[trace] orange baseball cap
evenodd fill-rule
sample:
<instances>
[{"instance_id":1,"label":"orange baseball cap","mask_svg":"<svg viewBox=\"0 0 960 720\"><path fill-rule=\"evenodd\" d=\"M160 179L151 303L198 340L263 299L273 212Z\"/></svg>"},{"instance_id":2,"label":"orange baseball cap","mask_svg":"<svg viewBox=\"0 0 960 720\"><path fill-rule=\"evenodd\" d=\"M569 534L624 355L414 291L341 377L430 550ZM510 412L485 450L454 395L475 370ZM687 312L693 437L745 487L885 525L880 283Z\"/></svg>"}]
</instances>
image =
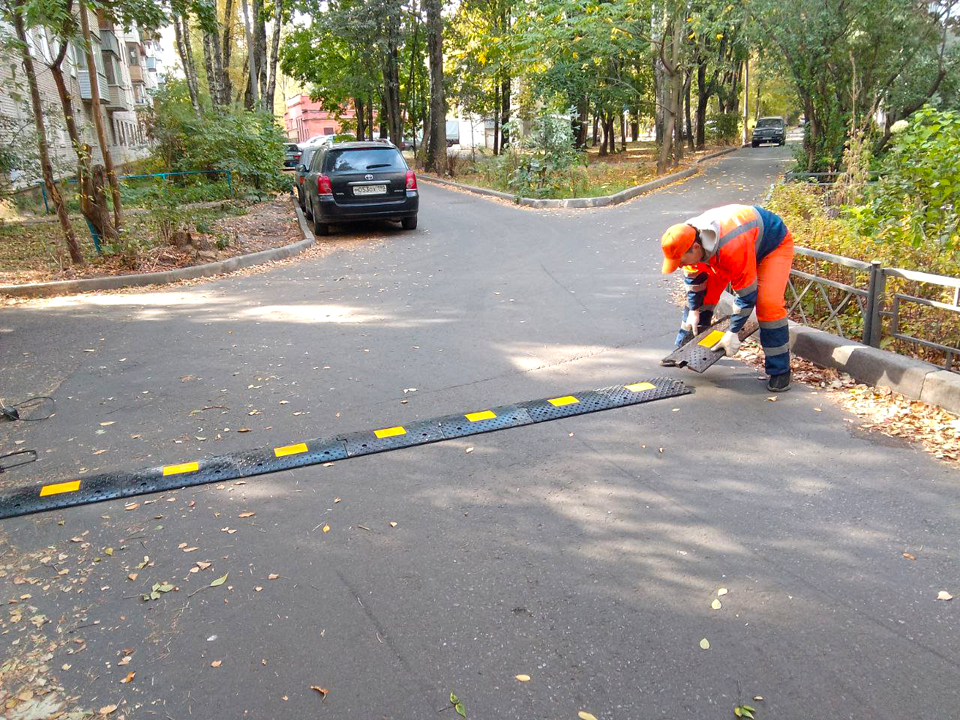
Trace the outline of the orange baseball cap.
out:
<instances>
[{"instance_id":1,"label":"orange baseball cap","mask_svg":"<svg viewBox=\"0 0 960 720\"><path fill-rule=\"evenodd\" d=\"M662 268L662 274L669 274L675 271L681 264L681 258L694 244L697 235L695 227L685 224L674 224L664 233L661 240L662 250L665 257Z\"/></svg>"}]
</instances>

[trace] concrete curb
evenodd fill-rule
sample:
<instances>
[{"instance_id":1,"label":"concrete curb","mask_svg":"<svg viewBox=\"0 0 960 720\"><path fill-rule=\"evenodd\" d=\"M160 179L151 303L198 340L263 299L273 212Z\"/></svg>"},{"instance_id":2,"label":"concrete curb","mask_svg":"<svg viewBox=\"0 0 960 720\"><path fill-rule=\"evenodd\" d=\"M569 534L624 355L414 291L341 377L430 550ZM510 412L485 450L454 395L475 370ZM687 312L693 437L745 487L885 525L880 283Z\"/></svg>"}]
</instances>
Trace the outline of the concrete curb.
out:
<instances>
[{"instance_id":1,"label":"concrete curb","mask_svg":"<svg viewBox=\"0 0 960 720\"><path fill-rule=\"evenodd\" d=\"M418 177L430 182L451 187L481 195L494 197L526 207L537 209L554 208L576 209L606 207L623 203L641 195L696 174L698 165L703 162L740 150L739 145L707 155L695 161L694 167L662 177L640 185L632 187L612 195L589 198L543 199L522 197L512 194L458 183L428 174L418 174Z\"/></svg>"},{"instance_id":2,"label":"concrete curb","mask_svg":"<svg viewBox=\"0 0 960 720\"><path fill-rule=\"evenodd\" d=\"M23 297L45 297L66 294L163 284L184 280L229 273L240 269L297 255L314 243L315 239L298 205L294 201L294 207L304 239L288 245L223 260L174 270L133 275L127 275L19 285L0 286L0 295Z\"/></svg>"},{"instance_id":3,"label":"concrete curb","mask_svg":"<svg viewBox=\"0 0 960 720\"><path fill-rule=\"evenodd\" d=\"M944 370L927 362L870 346L790 321L790 349L798 356L822 366L833 368L846 373L859 382L892 390L914 400L937 406L956 414L960 414L960 374ZM733 297L725 293L718 305L718 312L729 315L733 306Z\"/></svg>"}]
</instances>

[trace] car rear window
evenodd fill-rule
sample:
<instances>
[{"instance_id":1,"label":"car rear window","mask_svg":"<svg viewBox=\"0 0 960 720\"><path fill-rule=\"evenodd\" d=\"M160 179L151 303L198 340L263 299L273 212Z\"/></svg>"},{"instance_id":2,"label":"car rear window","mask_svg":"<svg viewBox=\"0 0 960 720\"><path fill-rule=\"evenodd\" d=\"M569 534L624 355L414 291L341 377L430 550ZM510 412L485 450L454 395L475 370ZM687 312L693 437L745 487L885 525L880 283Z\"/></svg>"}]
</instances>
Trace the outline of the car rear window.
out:
<instances>
[{"instance_id":1,"label":"car rear window","mask_svg":"<svg viewBox=\"0 0 960 720\"><path fill-rule=\"evenodd\" d=\"M308 147L302 151L301 160L301 164L309 167L311 161L315 152L316 152L316 148L312 148Z\"/></svg>"},{"instance_id":2,"label":"car rear window","mask_svg":"<svg viewBox=\"0 0 960 720\"><path fill-rule=\"evenodd\" d=\"M295 152L299 150L299 148L297 144L287 144L286 147L286 151L289 152Z\"/></svg>"},{"instance_id":3,"label":"car rear window","mask_svg":"<svg viewBox=\"0 0 960 720\"><path fill-rule=\"evenodd\" d=\"M396 148L386 148L377 148L335 149L328 153L325 165L328 172L366 172L372 170L405 170L406 166L402 156Z\"/></svg>"},{"instance_id":4,"label":"car rear window","mask_svg":"<svg viewBox=\"0 0 960 720\"><path fill-rule=\"evenodd\" d=\"M775 118L763 118L758 121L757 126L758 128L769 127L782 127L783 123L781 119Z\"/></svg>"}]
</instances>

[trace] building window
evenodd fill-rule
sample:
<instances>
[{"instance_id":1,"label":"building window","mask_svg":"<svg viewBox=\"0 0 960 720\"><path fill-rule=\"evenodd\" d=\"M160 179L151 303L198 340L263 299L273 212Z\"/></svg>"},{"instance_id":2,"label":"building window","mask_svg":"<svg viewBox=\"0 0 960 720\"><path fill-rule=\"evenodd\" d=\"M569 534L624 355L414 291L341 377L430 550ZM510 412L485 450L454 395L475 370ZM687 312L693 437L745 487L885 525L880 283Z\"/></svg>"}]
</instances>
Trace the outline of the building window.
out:
<instances>
[{"instance_id":1,"label":"building window","mask_svg":"<svg viewBox=\"0 0 960 720\"><path fill-rule=\"evenodd\" d=\"M334 134L335 132L334 128L330 127L325 127L324 130L324 134L329 135Z\"/></svg>"}]
</instances>

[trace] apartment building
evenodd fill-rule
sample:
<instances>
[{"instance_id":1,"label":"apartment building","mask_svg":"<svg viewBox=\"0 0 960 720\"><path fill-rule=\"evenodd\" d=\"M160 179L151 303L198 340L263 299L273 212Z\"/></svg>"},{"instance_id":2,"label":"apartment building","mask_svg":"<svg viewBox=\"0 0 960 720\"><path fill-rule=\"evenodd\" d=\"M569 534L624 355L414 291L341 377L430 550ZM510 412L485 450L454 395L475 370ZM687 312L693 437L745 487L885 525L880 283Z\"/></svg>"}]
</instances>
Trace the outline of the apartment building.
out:
<instances>
[{"instance_id":1,"label":"apartment building","mask_svg":"<svg viewBox=\"0 0 960 720\"><path fill-rule=\"evenodd\" d=\"M94 62L108 144L114 163L119 167L146 156L150 151L143 112L148 109L159 86L158 37L134 28L127 30L116 27L87 10L92 39ZM56 173L61 176L73 174L76 168L76 156L65 128L61 101L48 65L59 48L44 31L30 32L31 50L34 57L44 114L47 119L47 136ZM83 141L91 147L95 162L102 162L93 114L90 70L82 44L76 43L69 47L62 67L73 99L73 112ZM9 55L0 62L0 111L8 117L23 119L28 133L32 116L24 72L17 56ZM0 31L13 31L4 26Z\"/></svg>"},{"instance_id":2,"label":"apartment building","mask_svg":"<svg viewBox=\"0 0 960 720\"><path fill-rule=\"evenodd\" d=\"M286 108L283 119L287 136L292 142L303 142L316 135L328 135L343 132L343 126L333 113L328 112L322 109L319 102L314 102L307 94L297 94L291 97L286 98ZM354 109L345 108L341 114L342 118L348 120L356 117Z\"/></svg>"}]
</instances>

